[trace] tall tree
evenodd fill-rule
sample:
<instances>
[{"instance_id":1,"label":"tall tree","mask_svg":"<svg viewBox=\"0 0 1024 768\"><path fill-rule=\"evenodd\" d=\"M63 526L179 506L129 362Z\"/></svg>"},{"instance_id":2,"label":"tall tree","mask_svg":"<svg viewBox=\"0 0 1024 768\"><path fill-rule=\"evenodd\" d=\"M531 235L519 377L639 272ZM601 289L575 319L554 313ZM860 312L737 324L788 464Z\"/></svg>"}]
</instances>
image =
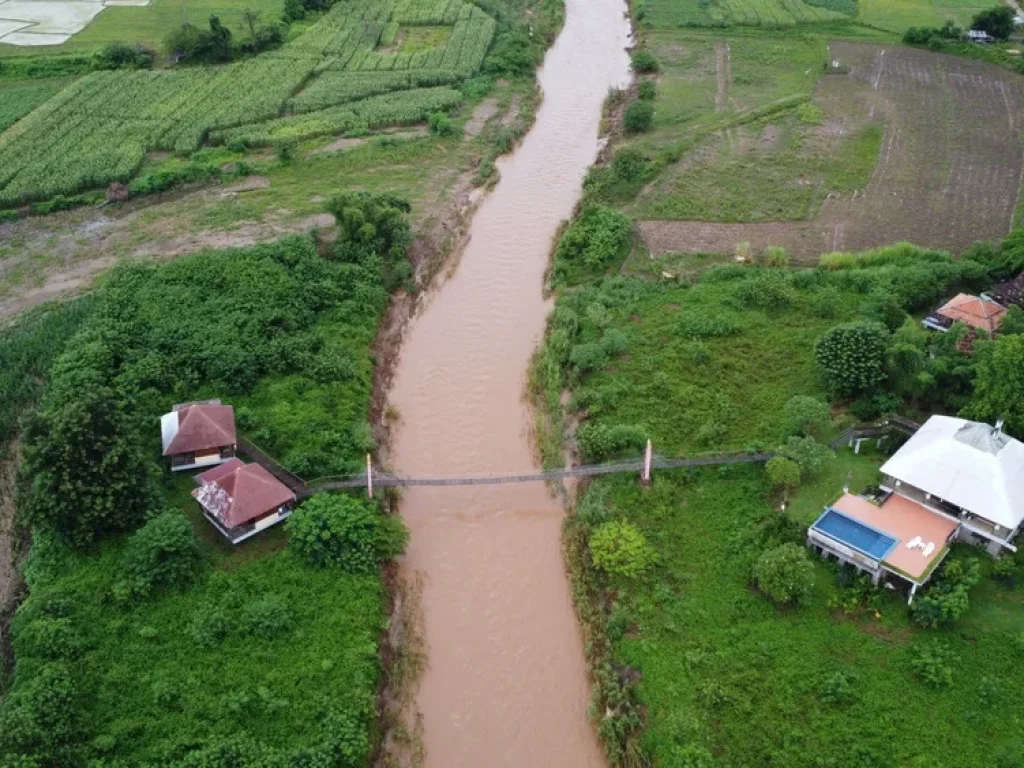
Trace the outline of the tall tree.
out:
<instances>
[{"instance_id":1,"label":"tall tree","mask_svg":"<svg viewBox=\"0 0 1024 768\"><path fill-rule=\"evenodd\" d=\"M111 389L101 384L82 385L71 397L51 399L39 414L30 419L26 430L25 463L28 475L32 480L24 506L26 523L53 528L70 542L78 546L88 545L106 532L131 528L140 522L146 509L146 465L142 453L132 440L133 432Z\"/></svg>"},{"instance_id":2,"label":"tall tree","mask_svg":"<svg viewBox=\"0 0 1024 768\"><path fill-rule=\"evenodd\" d=\"M995 341L984 345L978 352L980 359L977 366L973 394L969 403L963 412L966 417L993 423L999 419L1005 419L1006 430L1020 437L1024 435L1024 335L1015 334L1001 337Z\"/></svg>"}]
</instances>

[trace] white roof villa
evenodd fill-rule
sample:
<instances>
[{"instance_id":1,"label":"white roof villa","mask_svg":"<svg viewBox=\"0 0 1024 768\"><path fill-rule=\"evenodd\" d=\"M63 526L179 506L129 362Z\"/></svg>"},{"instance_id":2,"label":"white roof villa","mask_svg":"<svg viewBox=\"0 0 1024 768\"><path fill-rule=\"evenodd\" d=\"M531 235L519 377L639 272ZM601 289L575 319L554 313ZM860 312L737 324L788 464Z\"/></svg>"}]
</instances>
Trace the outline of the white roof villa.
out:
<instances>
[{"instance_id":1,"label":"white roof villa","mask_svg":"<svg viewBox=\"0 0 1024 768\"><path fill-rule=\"evenodd\" d=\"M910 597L927 581L945 555L953 538L983 546L995 557L1005 549L1016 550L1012 542L1024 522L1024 444L1004 433L1001 427L947 416L932 416L882 467L881 496L869 497L846 493L827 509L808 530L808 542L824 556L832 555L871 574L876 584L886 572L911 583Z\"/></svg>"}]
</instances>

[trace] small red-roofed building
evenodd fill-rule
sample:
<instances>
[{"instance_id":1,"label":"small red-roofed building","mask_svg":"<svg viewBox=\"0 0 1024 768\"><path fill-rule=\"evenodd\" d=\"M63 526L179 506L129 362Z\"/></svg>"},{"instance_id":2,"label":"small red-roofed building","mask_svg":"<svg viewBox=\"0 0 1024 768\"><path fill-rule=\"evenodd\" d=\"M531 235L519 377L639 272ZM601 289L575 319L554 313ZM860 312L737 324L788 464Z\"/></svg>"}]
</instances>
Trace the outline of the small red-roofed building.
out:
<instances>
[{"instance_id":1,"label":"small red-roofed building","mask_svg":"<svg viewBox=\"0 0 1024 768\"><path fill-rule=\"evenodd\" d=\"M983 331L991 335L995 333L1007 312L1006 308L992 299L985 296L975 296L968 294L959 294L929 315L921 322L926 329L947 332L955 322L960 322L977 331Z\"/></svg>"},{"instance_id":2,"label":"small red-roofed building","mask_svg":"<svg viewBox=\"0 0 1024 768\"><path fill-rule=\"evenodd\" d=\"M161 431L163 455L169 459L171 470L176 471L206 467L220 464L234 457L237 446L236 428L233 407L221 404L219 399L175 405L171 412L161 417Z\"/></svg>"},{"instance_id":3,"label":"small red-roofed building","mask_svg":"<svg viewBox=\"0 0 1024 768\"><path fill-rule=\"evenodd\" d=\"M198 487L191 493L202 508L205 516L227 539L236 544L291 516L296 500L295 494L263 467L258 464L247 464L236 458L231 459L195 477Z\"/></svg>"}]
</instances>

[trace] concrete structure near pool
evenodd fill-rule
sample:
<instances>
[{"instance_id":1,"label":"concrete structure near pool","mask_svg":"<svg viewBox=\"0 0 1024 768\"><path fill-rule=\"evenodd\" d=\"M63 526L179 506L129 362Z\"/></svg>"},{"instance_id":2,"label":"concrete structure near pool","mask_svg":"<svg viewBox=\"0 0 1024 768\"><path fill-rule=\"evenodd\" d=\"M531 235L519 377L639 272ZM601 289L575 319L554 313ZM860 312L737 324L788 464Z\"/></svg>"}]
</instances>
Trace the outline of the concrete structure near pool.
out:
<instances>
[{"instance_id":1,"label":"concrete structure near pool","mask_svg":"<svg viewBox=\"0 0 1024 768\"><path fill-rule=\"evenodd\" d=\"M1016 549L1014 541L1024 522L1024 444L1003 433L1001 422L994 426L946 416L932 416L881 468L881 493L870 497L844 493L807 529L808 544L825 557L833 556L870 574L875 585L888 574L910 583L909 601L930 578L947 553L950 542L955 539L986 548L994 557Z\"/></svg>"}]
</instances>

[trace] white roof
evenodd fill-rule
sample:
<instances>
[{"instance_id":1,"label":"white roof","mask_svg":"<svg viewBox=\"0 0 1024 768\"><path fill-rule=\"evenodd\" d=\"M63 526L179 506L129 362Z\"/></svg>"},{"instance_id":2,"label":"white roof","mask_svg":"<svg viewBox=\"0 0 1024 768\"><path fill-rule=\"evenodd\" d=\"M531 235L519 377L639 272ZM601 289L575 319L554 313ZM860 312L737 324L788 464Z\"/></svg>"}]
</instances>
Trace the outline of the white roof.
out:
<instances>
[{"instance_id":1,"label":"white roof","mask_svg":"<svg viewBox=\"0 0 1024 768\"><path fill-rule=\"evenodd\" d=\"M947 416L933 416L880 468L883 473L1006 528L1015 529L1024 519L1024 444L990 425Z\"/></svg>"}]
</instances>

